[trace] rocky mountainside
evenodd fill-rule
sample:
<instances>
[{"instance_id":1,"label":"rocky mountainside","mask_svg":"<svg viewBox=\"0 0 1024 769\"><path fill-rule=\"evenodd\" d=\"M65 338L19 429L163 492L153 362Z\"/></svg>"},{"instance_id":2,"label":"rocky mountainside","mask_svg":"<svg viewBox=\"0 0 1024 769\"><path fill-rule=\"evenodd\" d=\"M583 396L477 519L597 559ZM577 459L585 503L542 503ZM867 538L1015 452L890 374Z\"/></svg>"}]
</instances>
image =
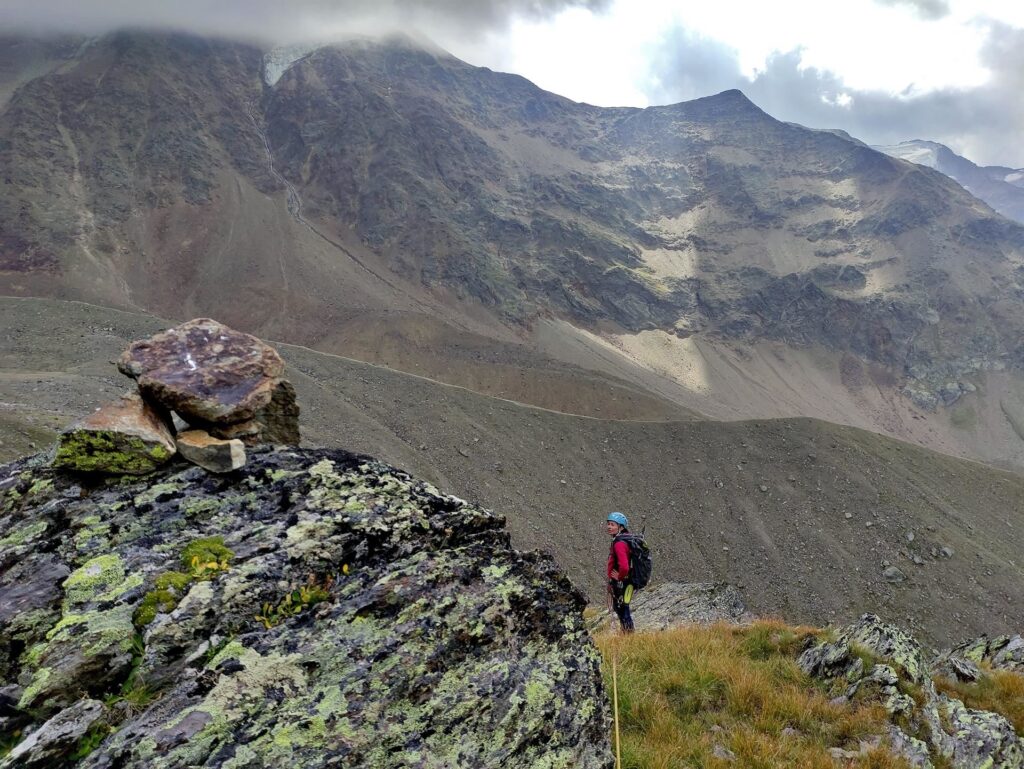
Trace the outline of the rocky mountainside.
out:
<instances>
[{"instance_id":1,"label":"rocky mountainside","mask_svg":"<svg viewBox=\"0 0 1024 769\"><path fill-rule=\"evenodd\" d=\"M608 510L624 510L645 529L656 550L656 582L725 582L736 586L750 612L820 625L869 611L897 620L926 643L949 645L971 634L1020 632L1018 618L1024 614L1024 540L1019 522L1024 512L1024 480L1020 475L957 459L861 430L805 419L736 421L640 421L573 416L510 402L368 364L289 345L276 345L287 364L285 376L294 383L303 416L303 441L372 455L458 495L504 513L516 548L549 550L573 581L600 605L604 598L603 565L609 549L602 518ZM68 302L0 300L0 325L8 336L0 358L0 461L51 446L57 430L123 392L129 382L113 365L131 343L174 324L157 319Z\"/></svg>"},{"instance_id":2,"label":"rocky mountainside","mask_svg":"<svg viewBox=\"0 0 1024 769\"><path fill-rule=\"evenodd\" d=\"M1024 222L1024 169L1017 169L1001 166L980 167L941 144L922 140L908 140L895 145L873 147L878 150L892 156L935 169L958 181L967 190L1003 215L1019 222Z\"/></svg>"},{"instance_id":3,"label":"rocky mountainside","mask_svg":"<svg viewBox=\"0 0 1024 769\"><path fill-rule=\"evenodd\" d=\"M737 390L734 375L720 387L734 415L806 413L849 421L938 446L934 432L966 454L984 454L983 433L999 432L999 453L1019 438L1000 404L1008 395L985 396L988 375L1020 370L1020 275L1024 229L997 216L946 177L924 167L908 165L842 136L775 121L735 91L676 105L643 109L603 109L567 101L520 78L477 68L405 40L355 41L310 52L294 61L274 55L264 80L265 51L246 44L126 31L20 58L7 53L4 83L16 84L0 112L0 287L7 294L58 296L180 317L210 315L246 331L393 364L485 391L507 388L527 402L550 390L550 358L621 377L690 408L715 408L675 362L694 368L752 345L779 344L786 351L825 348L835 369L827 397L815 406L815 386L780 382L774 395L797 389L791 405L758 395L759 373ZM961 436L938 411L966 396L984 404L985 429ZM880 366L866 403L840 367Z\"/></svg>"},{"instance_id":4,"label":"rocky mountainside","mask_svg":"<svg viewBox=\"0 0 1024 769\"><path fill-rule=\"evenodd\" d=\"M598 658L582 622L583 599L546 555L512 551L501 518L378 462L341 451L257 450L243 469L222 476L176 462L144 478L73 474L51 469L37 457L0 467L0 731L10 752L1 767L268 767L284 766L421 767L429 759L458 767L607 767L611 763Z\"/></svg>"}]
</instances>

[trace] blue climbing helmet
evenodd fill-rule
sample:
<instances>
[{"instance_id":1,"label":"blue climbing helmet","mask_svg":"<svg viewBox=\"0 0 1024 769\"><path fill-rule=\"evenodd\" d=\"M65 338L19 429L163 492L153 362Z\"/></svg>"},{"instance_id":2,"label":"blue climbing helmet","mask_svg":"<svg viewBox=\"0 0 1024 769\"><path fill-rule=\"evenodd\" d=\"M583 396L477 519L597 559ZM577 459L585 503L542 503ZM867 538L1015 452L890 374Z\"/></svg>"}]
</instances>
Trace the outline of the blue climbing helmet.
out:
<instances>
[{"instance_id":1,"label":"blue climbing helmet","mask_svg":"<svg viewBox=\"0 0 1024 769\"><path fill-rule=\"evenodd\" d=\"M628 519L623 513L619 512L611 512L607 517L607 521L615 522L621 526L628 529Z\"/></svg>"}]
</instances>

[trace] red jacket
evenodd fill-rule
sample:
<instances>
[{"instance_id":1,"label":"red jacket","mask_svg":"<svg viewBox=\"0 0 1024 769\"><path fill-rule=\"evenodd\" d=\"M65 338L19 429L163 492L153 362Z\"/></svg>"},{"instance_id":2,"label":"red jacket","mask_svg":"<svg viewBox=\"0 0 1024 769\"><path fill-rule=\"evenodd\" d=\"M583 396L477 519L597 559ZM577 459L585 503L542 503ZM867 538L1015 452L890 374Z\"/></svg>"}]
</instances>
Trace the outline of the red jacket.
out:
<instances>
[{"instance_id":1,"label":"red jacket","mask_svg":"<svg viewBox=\"0 0 1024 769\"><path fill-rule=\"evenodd\" d=\"M612 571L617 570L619 575L618 580L624 580L628 577L629 567L629 549L626 542L619 540L614 540L609 555L607 566L607 575L608 579L612 579Z\"/></svg>"}]
</instances>

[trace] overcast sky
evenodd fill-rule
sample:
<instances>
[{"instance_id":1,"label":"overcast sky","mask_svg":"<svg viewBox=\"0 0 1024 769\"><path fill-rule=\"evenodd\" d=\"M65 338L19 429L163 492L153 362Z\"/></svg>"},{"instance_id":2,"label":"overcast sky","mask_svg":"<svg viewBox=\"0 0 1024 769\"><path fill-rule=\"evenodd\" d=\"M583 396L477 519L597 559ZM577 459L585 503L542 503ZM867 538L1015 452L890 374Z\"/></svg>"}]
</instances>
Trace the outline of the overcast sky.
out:
<instances>
[{"instance_id":1,"label":"overcast sky","mask_svg":"<svg viewBox=\"0 0 1024 769\"><path fill-rule=\"evenodd\" d=\"M1024 0L568 0L174 0L0 0L0 29L22 28L97 33L119 26L173 26L197 31L282 42L343 37L345 33L414 28L470 63L522 74L542 87L580 101L606 106L665 104L738 88L773 116L815 127L837 127L875 145L919 137L941 142L978 163L1024 167Z\"/></svg>"}]
</instances>

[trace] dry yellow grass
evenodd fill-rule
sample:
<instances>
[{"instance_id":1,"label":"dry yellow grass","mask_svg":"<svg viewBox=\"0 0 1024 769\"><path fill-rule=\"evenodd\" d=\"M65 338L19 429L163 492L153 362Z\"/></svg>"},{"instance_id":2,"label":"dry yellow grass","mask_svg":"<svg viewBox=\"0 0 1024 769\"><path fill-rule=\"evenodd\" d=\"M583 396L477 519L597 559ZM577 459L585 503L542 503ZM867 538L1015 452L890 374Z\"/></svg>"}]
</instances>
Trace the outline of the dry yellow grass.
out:
<instances>
[{"instance_id":1,"label":"dry yellow grass","mask_svg":"<svg viewBox=\"0 0 1024 769\"><path fill-rule=\"evenodd\" d=\"M1013 725L1018 734L1024 734L1024 674L985 668L985 677L975 683L964 683L941 677L934 679L937 690L962 701L967 707L999 713L1006 717Z\"/></svg>"},{"instance_id":2,"label":"dry yellow grass","mask_svg":"<svg viewBox=\"0 0 1024 769\"><path fill-rule=\"evenodd\" d=\"M887 718L883 708L872 705L844 706L831 704L827 693L798 669L795 659L806 638L817 632L809 628L795 628L777 622L763 621L747 626L716 625L626 636L607 634L596 639L605 659L605 678L611 692L611 657L617 657L622 764L625 769L776 769L783 766L804 769L835 769L837 764L828 751L832 746L857 751L861 740L886 733ZM882 746L849 761L848 766L890 769L908 766ZM714 754L731 751L732 761Z\"/></svg>"}]
</instances>

